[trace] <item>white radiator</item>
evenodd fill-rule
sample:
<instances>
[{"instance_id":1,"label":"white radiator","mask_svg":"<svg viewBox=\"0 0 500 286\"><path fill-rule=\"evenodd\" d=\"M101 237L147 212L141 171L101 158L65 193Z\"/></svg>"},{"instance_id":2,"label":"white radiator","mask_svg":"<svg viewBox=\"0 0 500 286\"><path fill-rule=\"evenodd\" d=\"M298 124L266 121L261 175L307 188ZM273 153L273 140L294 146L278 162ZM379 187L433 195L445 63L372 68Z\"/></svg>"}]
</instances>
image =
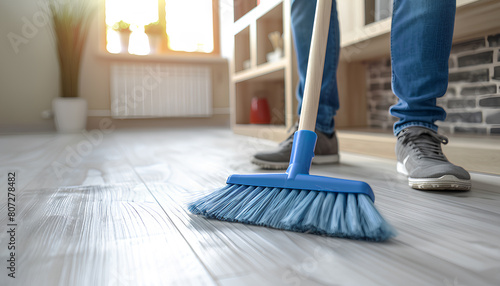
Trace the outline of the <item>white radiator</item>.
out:
<instances>
[{"instance_id":1,"label":"white radiator","mask_svg":"<svg viewBox=\"0 0 500 286\"><path fill-rule=\"evenodd\" d=\"M128 63L126 64L112 64L111 69L111 115L115 118L140 118L163 117L207 117L212 115L212 95L211 72L209 67L205 66L166 64L146 64Z\"/></svg>"}]
</instances>

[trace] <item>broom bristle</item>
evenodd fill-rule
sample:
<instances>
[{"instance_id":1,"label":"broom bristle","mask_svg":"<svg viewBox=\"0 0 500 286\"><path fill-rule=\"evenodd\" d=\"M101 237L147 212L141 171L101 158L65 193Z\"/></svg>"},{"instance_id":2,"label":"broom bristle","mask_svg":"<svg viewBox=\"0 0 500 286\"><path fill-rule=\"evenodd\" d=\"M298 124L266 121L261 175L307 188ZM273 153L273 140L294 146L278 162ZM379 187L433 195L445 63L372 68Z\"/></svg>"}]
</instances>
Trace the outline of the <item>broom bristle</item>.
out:
<instances>
[{"instance_id":1,"label":"broom bristle","mask_svg":"<svg viewBox=\"0 0 500 286\"><path fill-rule=\"evenodd\" d=\"M280 189L282 188L261 187L230 184L189 204L188 209L194 214L201 215L207 218L257 225L299 232L310 233L329 236L342 237L374 241L383 241L395 235L395 231L389 223L382 217L373 204L372 200L366 194L337 193L322 191Z\"/></svg>"}]
</instances>

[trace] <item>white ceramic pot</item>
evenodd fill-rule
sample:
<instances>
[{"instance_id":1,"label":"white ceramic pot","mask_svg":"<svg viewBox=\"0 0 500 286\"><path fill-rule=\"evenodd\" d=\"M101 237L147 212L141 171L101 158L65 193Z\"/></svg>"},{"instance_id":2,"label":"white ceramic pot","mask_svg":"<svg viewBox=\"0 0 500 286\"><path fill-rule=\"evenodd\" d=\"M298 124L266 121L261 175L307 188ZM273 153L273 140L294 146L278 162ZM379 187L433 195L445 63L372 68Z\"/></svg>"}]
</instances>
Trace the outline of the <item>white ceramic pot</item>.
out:
<instances>
[{"instance_id":1,"label":"white ceramic pot","mask_svg":"<svg viewBox=\"0 0 500 286\"><path fill-rule=\"evenodd\" d=\"M85 99L76 97L74 98L69 98L57 97L52 101L52 105L54 114L54 118L57 131L63 133L71 133L80 132L85 129L86 125L87 117L87 103Z\"/></svg>"},{"instance_id":2,"label":"white ceramic pot","mask_svg":"<svg viewBox=\"0 0 500 286\"><path fill-rule=\"evenodd\" d=\"M130 32L119 32L121 45L121 53L128 53L129 44L130 40Z\"/></svg>"},{"instance_id":3,"label":"white ceramic pot","mask_svg":"<svg viewBox=\"0 0 500 286\"><path fill-rule=\"evenodd\" d=\"M155 54L159 52L162 39L162 36L160 35L151 34L147 34L149 42L150 48L150 54Z\"/></svg>"}]
</instances>

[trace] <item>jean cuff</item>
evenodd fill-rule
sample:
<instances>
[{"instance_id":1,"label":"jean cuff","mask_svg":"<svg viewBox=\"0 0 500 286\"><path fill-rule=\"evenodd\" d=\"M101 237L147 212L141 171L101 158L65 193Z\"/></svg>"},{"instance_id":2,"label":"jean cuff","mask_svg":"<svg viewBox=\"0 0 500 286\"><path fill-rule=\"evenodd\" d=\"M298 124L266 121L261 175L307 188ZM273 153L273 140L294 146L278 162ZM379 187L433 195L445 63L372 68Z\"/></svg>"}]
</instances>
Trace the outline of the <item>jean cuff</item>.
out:
<instances>
[{"instance_id":1,"label":"jean cuff","mask_svg":"<svg viewBox=\"0 0 500 286\"><path fill-rule=\"evenodd\" d=\"M424 127L432 130L436 132L438 131L438 127L434 124L431 124L423 122L418 122L414 121L416 122L409 122L399 126L396 128L394 128L394 135L396 136L403 130L409 127L416 126L420 127Z\"/></svg>"},{"instance_id":2,"label":"jean cuff","mask_svg":"<svg viewBox=\"0 0 500 286\"><path fill-rule=\"evenodd\" d=\"M316 123L315 127L315 131L319 131L325 134L329 135L333 134L334 130L334 127L332 126L327 126Z\"/></svg>"}]
</instances>

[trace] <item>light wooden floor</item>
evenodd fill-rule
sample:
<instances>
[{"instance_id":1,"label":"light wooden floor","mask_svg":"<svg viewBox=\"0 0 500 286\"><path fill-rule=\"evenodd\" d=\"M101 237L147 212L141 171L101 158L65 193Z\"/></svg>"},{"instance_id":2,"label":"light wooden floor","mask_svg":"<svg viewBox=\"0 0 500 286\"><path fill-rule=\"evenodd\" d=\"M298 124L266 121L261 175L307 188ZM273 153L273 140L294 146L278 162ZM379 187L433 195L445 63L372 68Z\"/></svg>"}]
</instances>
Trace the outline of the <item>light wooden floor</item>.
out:
<instances>
[{"instance_id":1,"label":"light wooden floor","mask_svg":"<svg viewBox=\"0 0 500 286\"><path fill-rule=\"evenodd\" d=\"M17 135L0 137L0 215L0 285L445 285L500 285L500 177L473 174L473 190L465 193L420 192L408 188L404 177L396 174L394 161L341 153L341 165L313 166L312 173L322 175L367 181L374 189L377 207L399 232L397 237L386 243L373 243L308 235L240 224L210 221L188 214L183 206L191 194L223 186L228 174L260 172L249 162L250 154L274 144L266 141L233 135L229 129L198 128L139 130L116 130L92 141L81 135ZM7 225L7 172L16 171L16 231L16 279L7 277L8 242Z\"/></svg>"}]
</instances>

